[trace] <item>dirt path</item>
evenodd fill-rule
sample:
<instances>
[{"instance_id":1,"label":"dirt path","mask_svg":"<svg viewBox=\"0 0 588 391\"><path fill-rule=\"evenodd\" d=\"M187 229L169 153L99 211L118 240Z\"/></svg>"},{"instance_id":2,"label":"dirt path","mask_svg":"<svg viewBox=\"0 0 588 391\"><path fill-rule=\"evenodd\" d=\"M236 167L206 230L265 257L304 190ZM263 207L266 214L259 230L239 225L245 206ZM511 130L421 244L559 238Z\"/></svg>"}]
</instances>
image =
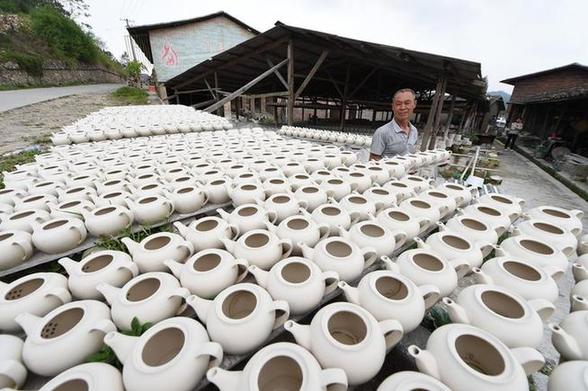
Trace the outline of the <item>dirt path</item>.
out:
<instances>
[{"instance_id":1,"label":"dirt path","mask_svg":"<svg viewBox=\"0 0 588 391\"><path fill-rule=\"evenodd\" d=\"M0 155L27 147L32 144L41 144L49 142L50 134L57 131L62 127L106 106L114 106L122 104L106 94L94 94L90 95L74 95L34 104L0 113Z\"/></svg>"}]
</instances>

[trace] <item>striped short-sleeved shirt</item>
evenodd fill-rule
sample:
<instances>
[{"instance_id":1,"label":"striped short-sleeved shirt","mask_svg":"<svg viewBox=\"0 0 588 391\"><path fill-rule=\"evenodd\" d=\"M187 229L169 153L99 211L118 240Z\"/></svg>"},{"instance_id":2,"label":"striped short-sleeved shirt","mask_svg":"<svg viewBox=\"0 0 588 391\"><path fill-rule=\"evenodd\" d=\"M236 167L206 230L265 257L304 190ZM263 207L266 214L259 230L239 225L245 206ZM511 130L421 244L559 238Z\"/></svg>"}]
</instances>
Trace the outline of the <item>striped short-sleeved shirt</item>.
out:
<instances>
[{"instance_id":1,"label":"striped short-sleeved shirt","mask_svg":"<svg viewBox=\"0 0 588 391\"><path fill-rule=\"evenodd\" d=\"M415 147L418 137L418 131L413 125L409 123L410 131L408 135L407 135L394 119L393 120L377 129L372 137L372 142L370 150L371 153L383 157L392 157L398 155L406 155L415 151Z\"/></svg>"}]
</instances>

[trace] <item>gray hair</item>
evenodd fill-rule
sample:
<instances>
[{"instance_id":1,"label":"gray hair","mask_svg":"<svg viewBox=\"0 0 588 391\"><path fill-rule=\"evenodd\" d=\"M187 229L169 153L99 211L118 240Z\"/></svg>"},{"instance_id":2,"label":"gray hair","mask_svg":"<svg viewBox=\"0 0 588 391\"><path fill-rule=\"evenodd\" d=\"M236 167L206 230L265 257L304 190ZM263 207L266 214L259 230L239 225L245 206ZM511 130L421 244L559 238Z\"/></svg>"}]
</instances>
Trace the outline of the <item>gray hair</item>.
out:
<instances>
[{"instance_id":1,"label":"gray hair","mask_svg":"<svg viewBox=\"0 0 588 391\"><path fill-rule=\"evenodd\" d=\"M408 92L412 94L414 100L416 101L416 94L414 90L410 88L403 88L396 91L393 96L392 102L394 102L398 94Z\"/></svg>"}]
</instances>

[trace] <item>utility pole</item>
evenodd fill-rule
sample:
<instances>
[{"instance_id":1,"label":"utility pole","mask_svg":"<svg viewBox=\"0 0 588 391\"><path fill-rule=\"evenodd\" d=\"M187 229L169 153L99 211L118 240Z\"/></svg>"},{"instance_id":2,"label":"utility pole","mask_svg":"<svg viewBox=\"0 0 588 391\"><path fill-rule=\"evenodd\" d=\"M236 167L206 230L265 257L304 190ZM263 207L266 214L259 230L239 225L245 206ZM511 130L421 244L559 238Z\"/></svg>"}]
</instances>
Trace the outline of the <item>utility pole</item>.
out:
<instances>
[{"instance_id":1,"label":"utility pole","mask_svg":"<svg viewBox=\"0 0 588 391\"><path fill-rule=\"evenodd\" d=\"M132 37L131 37L129 33L129 41L133 58L133 61L137 61ZM126 26L127 28L130 27L129 21L130 22L135 22L132 20L127 19L129 18L122 18L121 21L125 21L126 22Z\"/></svg>"}]
</instances>

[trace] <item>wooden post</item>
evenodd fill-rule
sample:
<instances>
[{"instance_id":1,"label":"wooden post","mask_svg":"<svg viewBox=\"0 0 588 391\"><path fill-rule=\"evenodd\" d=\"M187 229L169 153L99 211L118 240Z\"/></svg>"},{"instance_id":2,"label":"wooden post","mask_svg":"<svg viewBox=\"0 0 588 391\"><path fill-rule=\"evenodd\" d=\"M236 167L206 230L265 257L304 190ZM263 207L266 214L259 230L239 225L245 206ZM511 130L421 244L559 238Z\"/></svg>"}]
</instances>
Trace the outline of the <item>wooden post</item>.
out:
<instances>
[{"instance_id":1,"label":"wooden post","mask_svg":"<svg viewBox=\"0 0 588 391\"><path fill-rule=\"evenodd\" d=\"M236 108L236 117L237 121L239 121L240 105L241 99L240 97L235 100Z\"/></svg>"},{"instance_id":2,"label":"wooden post","mask_svg":"<svg viewBox=\"0 0 588 391\"><path fill-rule=\"evenodd\" d=\"M343 95L341 103L340 122L339 131L343 130L345 125L345 118L347 101L348 93L349 82L350 72L350 63L348 63L347 67L345 84L344 86Z\"/></svg>"},{"instance_id":3,"label":"wooden post","mask_svg":"<svg viewBox=\"0 0 588 391\"><path fill-rule=\"evenodd\" d=\"M376 121L376 117L377 111L374 107L372 110L372 123Z\"/></svg>"},{"instance_id":4,"label":"wooden post","mask_svg":"<svg viewBox=\"0 0 588 391\"><path fill-rule=\"evenodd\" d=\"M456 96L452 95L447 121L445 125L444 132L444 139L447 139L451 123L453 119L455 107Z\"/></svg>"},{"instance_id":5,"label":"wooden post","mask_svg":"<svg viewBox=\"0 0 588 391\"><path fill-rule=\"evenodd\" d=\"M287 115L287 122L289 126L293 126L294 104L295 97L294 84L294 54L293 41L289 40L288 44L287 53L288 69L287 67L288 72L287 76L288 90Z\"/></svg>"},{"instance_id":6,"label":"wooden post","mask_svg":"<svg viewBox=\"0 0 588 391\"><path fill-rule=\"evenodd\" d=\"M434 149L435 147L437 134L439 131L440 123L442 115L442 109L443 109L447 79L445 77L442 87L441 93L437 105L433 129L429 142L428 149Z\"/></svg>"},{"instance_id":7,"label":"wooden post","mask_svg":"<svg viewBox=\"0 0 588 391\"><path fill-rule=\"evenodd\" d=\"M320 66L324 61L329 53L328 50L323 50L321 54L306 77L298 89L295 94L295 99L299 97L318 70Z\"/></svg>"},{"instance_id":8,"label":"wooden post","mask_svg":"<svg viewBox=\"0 0 588 391\"><path fill-rule=\"evenodd\" d=\"M435 120L435 115L437 111L437 106L441 97L444 81L445 77L441 77L438 81L435 89L435 93L433 97L427 120L423 134L423 137L421 143L421 151L425 151L428 147L430 138L432 135L434 122Z\"/></svg>"},{"instance_id":9,"label":"wooden post","mask_svg":"<svg viewBox=\"0 0 588 391\"><path fill-rule=\"evenodd\" d=\"M274 103L273 110L274 120L276 127L277 127L279 123L278 118L278 105L277 107L279 97L275 97L274 99Z\"/></svg>"}]
</instances>

